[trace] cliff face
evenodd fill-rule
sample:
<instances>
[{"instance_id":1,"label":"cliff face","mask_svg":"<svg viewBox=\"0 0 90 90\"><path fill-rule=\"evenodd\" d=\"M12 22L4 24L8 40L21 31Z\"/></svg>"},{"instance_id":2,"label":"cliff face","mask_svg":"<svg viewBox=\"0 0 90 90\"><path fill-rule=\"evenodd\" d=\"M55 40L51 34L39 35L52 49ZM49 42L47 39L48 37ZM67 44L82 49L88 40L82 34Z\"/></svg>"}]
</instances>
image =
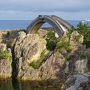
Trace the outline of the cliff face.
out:
<instances>
[{"instance_id":1,"label":"cliff face","mask_svg":"<svg viewBox=\"0 0 90 90\"><path fill-rule=\"evenodd\" d=\"M14 38L15 40L17 31L0 31L0 78L2 79L6 78L10 78L12 75L12 53L11 46L13 46Z\"/></svg>"},{"instance_id":2,"label":"cliff face","mask_svg":"<svg viewBox=\"0 0 90 90\"><path fill-rule=\"evenodd\" d=\"M89 90L89 85L90 79L89 80L90 73L89 75L90 69L90 65L89 67L90 59L90 49L86 49L85 45L81 44L83 43L83 36L81 35L76 31L74 31L70 34L65 34L62 38L58 39L58 41L55 49L51 51L47 49L47 45L46 36L45 34L49 32L46 31L40 32L36 34L27 34L23 31L16 31L16 33L13 37L12 33L11 35L7 36L7 34L3 35L8 37L4 38L4 39L8 41L4 42L0 42L3 43L7 46L4 48L5 52L9 53L10 57L12 57L11 61L7 60L11 58L7 58L6 60L2 60L0 57L0 77L2 77L5 73L6 77L10 77L12 75L14 76L14 78L17 78L21 80L26 80L37 81L41 82L42 81L46 82L45 85L52 84L54 87L54 85L58 85L60 86L62 90L66 89L67 90L74 90L78 89L81 90L80 88L84 88L83 90L85 90L85 88L88 88L87 90ZM9 73L9 75L6 75L6 73ZM11 64L12 62L12 66L11 68ZM9 52L8 50L9 48ZM11 71L12 73L11 75ZM53 84L52 82L53 80ZM44 32L46 33L43 33Z\"/></svg>"}]
</instances>

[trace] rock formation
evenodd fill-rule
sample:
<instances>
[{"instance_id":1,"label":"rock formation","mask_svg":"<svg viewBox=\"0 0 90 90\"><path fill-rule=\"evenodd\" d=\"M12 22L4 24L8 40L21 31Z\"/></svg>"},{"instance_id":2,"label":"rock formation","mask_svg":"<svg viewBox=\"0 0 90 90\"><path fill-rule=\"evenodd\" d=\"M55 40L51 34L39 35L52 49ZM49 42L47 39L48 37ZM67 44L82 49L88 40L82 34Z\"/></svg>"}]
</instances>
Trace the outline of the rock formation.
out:
<instances>
[{"instance_id":1,"label":"rock formation","mask_svg":"<svg viewBox=\"0 0 90 90\"><path fill-rule=\"evenodd\" d=\"M59 38L55 49L51 51L47 49L46 45L47 43L46 38L46 34L50 31L40 31L39 33L35 34L27 34L23 31L16 31L16 34L13 36L10 31L9 33L9 37L6 33L4 36L4 39L6 39L2 42L5 44L0 44L0 50L5 52L10 55L11 56L9 56L3 60L0 58L0 78L2 78L2 76L9 77L13 76L14 74L14 77L20 80L27 80L34 81L38 81L40 85L51 85L55 86L60 87L61 90L89 90L90 84L90 78L89 80L90 74L90 65L89 67L90 61L90 51L89 47L88 50L84 44L83 46L83 36L78 33L77 31L73 31L72 33L68 34L64 34L62 38ZM13 63L13 65L10 64ZM7 60L10 59L12 60ZM13 58L10 58L11 57ZM41 84L42 83L44 84Z\"/></svg>"}]
</instances>

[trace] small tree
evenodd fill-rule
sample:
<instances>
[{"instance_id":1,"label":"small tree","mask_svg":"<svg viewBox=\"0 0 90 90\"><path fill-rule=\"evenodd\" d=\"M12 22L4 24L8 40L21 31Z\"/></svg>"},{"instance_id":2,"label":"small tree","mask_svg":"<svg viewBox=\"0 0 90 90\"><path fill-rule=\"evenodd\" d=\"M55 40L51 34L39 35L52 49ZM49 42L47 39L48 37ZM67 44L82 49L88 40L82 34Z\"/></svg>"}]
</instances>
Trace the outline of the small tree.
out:
<instances>
[{"instance_id":1,"label":"small tree","mask_svg":"<svg viewBox=\"0 0 90 90\"><path fill-rule=\"evenodd\" d=\"M80 34L85 35L88 29L88 24L83 24L81 21L77 26L77 30Z\"/></svg>"},{"instance_id":2,"label":"small tree","mask_svg":"<svg viewBox=\"0 0 90 90\"><path fill-rule=\"evenodd\" d=\"M48 50L52 51L53 50L56 48L57 38L55 37L55 33L53 31L49 31L46 36L46 40L47 42L46 46Z\"/></svg>"},{"instance_id":3,"label":"small tree","mask_svg":"<svg viewBox=\"0 0 90 90\"><path fill-rule=\"evenodd\" d=\"M89 28L88 24L82 24L81 22L77 25L77 29L76 30L81 34L84 36L84 44L86 44L86 47L89 48L90 48L90 26Z\"/></svg>"}]
</instances>

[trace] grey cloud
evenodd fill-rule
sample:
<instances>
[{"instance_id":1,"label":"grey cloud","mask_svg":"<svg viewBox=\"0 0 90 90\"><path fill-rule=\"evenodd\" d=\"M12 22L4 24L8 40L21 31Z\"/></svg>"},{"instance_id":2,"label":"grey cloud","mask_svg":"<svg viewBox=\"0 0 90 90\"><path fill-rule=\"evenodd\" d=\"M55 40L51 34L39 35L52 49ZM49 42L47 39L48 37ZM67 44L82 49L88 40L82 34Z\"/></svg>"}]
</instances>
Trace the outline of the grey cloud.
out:
<instances>
[{"instance_id":1,"label":"grey cloud","mask_svg":"<svg viewBox=\"0 0 90 90\"><path fill-rule=\"evenodd\" d=\"M0 1L0 10L12 10L16 11L14 10L19 11L39 11L43 12L44 11L48 12L52 11L52 12L56 11L60 11L63 12L61 11L70 12L85 11L89 11L90 9L90 0L7 0L9 1L4 0L2 1Z\"/></svg>"},{"instance_id":2,"label":"grey cloud","mask_svg":"<svg viewBox=\"0 0 90 90\"><path fill-rule=\"evenodd\" d=\"M0 19L22 19L20 20L25 19L29 19L34 18L39 14L52 14L60 16L66 19L84 19L85 17L90 18L89 16L90 14L90 0L0 0Z\"/></svg>"}]
</instances>

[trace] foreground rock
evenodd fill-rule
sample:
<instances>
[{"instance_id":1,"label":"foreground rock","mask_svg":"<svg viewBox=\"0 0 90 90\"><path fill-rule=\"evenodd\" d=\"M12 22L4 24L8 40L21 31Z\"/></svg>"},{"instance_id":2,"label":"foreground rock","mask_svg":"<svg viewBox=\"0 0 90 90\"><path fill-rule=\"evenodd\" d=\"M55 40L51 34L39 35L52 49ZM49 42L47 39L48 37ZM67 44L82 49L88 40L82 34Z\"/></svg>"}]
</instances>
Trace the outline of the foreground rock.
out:
<instances>
[{"instance_id":1,"label":"foreground rock","mask_svg":"<svg viewBox=\"0 0 90 90\"><path fill-rule=\"evenodd\" d=\"M90 81L89 74L85 74L83 75L77 74L79 75L74 75L70 77L66 80L66 90L90 90Z\"/></svg>"},{"instance_id":2,"label":"foreground rock","mask_svg":"<svg viewBox=\"0 0 90 90\"><path fill-rule=\"evenodd\" d=\"M44 52L46 53L42 53L44 54L48 53L44 51L46 50L46 41L42 38L40 38L37 34L33 35L35 34L30 34L26 36L26 38L25 36L23 40L22 38L17 39L17 41L15 47L15 58L17 62L18 60L18 63L17 63L19 67L18 68L19 73L18 71L19 74L18 75L19 79L21 77L24 79L28 79L32 77L33 76L35 76L33 74L37 75L36 74L38 73L35 72L34 74L34 69L32 67L34 62L38 62L36 61L39 60L41 56L40 56L42 52ZM32 76L30 73L32 73L33 72ZM31 67L30 65L31 63Z\"/></svg>"},{"instance_id":3,"label":"foreground rock","mask_svg":"<svg viewBox=\"0 0 90 90\"><path fill-rule=\"evenodd\" d=\"M6 45L7 44L0 44L0 79L9 78L12 76L12 66L11 68L12 58L11 49L9 47L7 50Z\"/></svg>"},{"instance_id":4,"label":"foreground rock","mask_svg":"<svg viewBox=\"0 0 90 90\"><path fill-rule=\"evenodd\" d=\"M65 80L66 82L68 78L71 75L84 74L88 72L89 72L90 69L88 65L87 65L89 62L89 55L86 53L89 53L89 51L83 44L82 46L83 40L83 36L78 33L79 32L74 31L71 35L70 40L67 35L63 36L64 37L60 39L60 43L64 42L65 39L65 42L70 42L70 50L66 49L67 48L63 46L63 51L61 52L60 50L48 51L46 47L46 42L45 38L43 38L37 34L29 34L24 37L17 39L17 41L15 47L15 59L18 63L15 65L19 67L17 69L18 73L17 78L21 79L22 80L28 80L45 81L49 81L46 83L51 84L53 80L53 85L58 84L63 88Z\"/></svg>"},{"instance_id":5,"label":"foreground rock","mask_svg":"<svg viewBox=\"0 0 90 90\"><path fill-rule=\"evenodd\" d=\"M51 85L57 87L58 87L62 90L89 90L90 84L90 73L89 75L90 69L90 48L86 49L86 46L82 44L83 42L83 36L78 33L77 31L73 31L69 36L67 34L63 35L63 37L59 39L55 49L50 51L50 50L47 49L47 42L45 38L47 36L44 34L49 33L45 31L45 33L43 32L44 33L39 32L38 34L27 34L23 31L19 31L21 32L17 32L16 37L13 37L13 39L9 39L12 34L11 33L9 37L7 34L7 38L4 40L3 44L0 44L0 50L10 55L6 58L0 58L0 77L4 76L4 78L11 77L11 75L15 78L19 79L20 80L29 80L36 83L33 84L39 86L45 85L47 86ZM12 59L8 58L12 56ZM5 43L6 40L6 45ZM10 47L11 49L8 48ZM12 49L12 53L11 51ZM41 35L42 34L44 35ZM11 64L12 63L14 64Z\"/></svg>"}]
</instances>

